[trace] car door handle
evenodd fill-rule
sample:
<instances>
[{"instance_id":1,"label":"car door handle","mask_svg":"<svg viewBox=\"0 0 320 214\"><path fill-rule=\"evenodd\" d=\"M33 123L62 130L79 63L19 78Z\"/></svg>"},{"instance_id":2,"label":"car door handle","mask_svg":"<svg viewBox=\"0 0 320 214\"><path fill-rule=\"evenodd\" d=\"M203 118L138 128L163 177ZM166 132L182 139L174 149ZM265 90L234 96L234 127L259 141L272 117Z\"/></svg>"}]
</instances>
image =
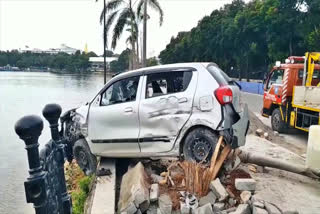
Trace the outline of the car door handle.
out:
<instances>
[{"instance_id":1,"label":"car door handle","mask_svg":"<svg viewBox=\"0 0 320 214\"><path fill-rule=\"evenodd\" d=\"M132 107L128 107L124 109L124 112L128 113L129 112L133 112L133 108Z\"/></svg>"},{"instance_id":2,"label":"car door handle","mask_svg":"<svg viewBox=\"0 0 320 214\"><path fill-rule=\"evenodd\" d=\"M181 97L178 101L178 103L184 103L188 101L188 99L184 97L182 99Z\"/></svg>"}]
</instances>

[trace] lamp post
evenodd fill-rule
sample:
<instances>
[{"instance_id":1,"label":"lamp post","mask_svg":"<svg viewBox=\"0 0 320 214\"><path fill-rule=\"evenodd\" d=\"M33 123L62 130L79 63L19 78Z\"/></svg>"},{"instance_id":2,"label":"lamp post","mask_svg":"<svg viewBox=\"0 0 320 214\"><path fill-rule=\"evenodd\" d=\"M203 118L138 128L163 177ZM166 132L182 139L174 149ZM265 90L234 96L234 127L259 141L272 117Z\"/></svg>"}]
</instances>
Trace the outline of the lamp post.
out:
<instances>
[{"instance_id":1,"label":"lamp post","mask_svg":"<svg viewBox=\"0 0 320 214\"><path fill-rule=\"evenodd\" d=\"M104 0L104 8L103 6L104 10L103 8L104 13L103 16L104 14L103 21L103 40L104 46L103 44L104 50L103 50L104 66L104 84L106 84L106 28L105 30L106 20L105 8L106 6L106 0Z\"/></svg>"}]
</instances>

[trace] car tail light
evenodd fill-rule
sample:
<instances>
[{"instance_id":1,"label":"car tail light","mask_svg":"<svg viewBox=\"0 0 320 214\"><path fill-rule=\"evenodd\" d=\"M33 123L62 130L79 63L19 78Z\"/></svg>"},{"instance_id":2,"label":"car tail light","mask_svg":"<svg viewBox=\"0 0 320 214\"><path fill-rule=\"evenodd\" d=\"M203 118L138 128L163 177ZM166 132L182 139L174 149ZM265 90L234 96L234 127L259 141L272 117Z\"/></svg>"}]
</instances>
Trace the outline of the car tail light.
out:
<instances>
[{"instance_id":1,"label":"car tail light","mask_svg":"<svg viewBox=\"0 0 320 214\"><path fill-rule=\"evenodd\" d=\"M232 102L232 100L233 94L231 89L227 86L222 86L218 88L214 91L214 93L218 101L221 105L224 105Z\"/></svg>"}]
</instances>

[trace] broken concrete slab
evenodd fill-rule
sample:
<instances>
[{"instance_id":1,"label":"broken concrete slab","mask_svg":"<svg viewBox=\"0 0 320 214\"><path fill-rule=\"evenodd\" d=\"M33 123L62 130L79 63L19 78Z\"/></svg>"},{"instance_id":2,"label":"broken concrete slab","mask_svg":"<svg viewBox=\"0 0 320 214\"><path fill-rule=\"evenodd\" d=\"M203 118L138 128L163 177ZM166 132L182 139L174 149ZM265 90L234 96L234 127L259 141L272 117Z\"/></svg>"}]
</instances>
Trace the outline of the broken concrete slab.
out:
<instances>
[{"instance_id":1,"label":"broken concrete slab","mask_svg":"<svg viewBox=\"0 0 320 214\"><path fill-rule=\"evenodd\" d=\"M248 203L252 195L252 193L248 191L242 191L240 195L240 197L243 203Z\"/></svg>"},{"instance_id":2,"label":"broken concrete slab","mask_svg":"<svg viewBox=\"0 0 320 214\"><path fill-rule=\"evenodd\" d=\"M253 214L268 214L268 212L264 209L257 207L253 206L252 213Z\"/></svg>"},{"instance_id":3,"label":"broken concrete slab","mask_svg":"<svg viewBox=\"0 0 320 214\"><path fill-rule=\"evenodd\" d=\"M150 190L150 201L153 202L157 201L159 196L159 185L157 184L152 184Z\"/></svg>"},{"instance_id":4,"label":"broken concrete slab","mask_svg":"<svg viewBox=\"0 0 320 214\"><path fill-rule=\"evenodd\" d=\"M280 210L275 206L267 202L265 202L265 208L268 212L268 214L281 214Z\"/></svg>"},{"instance_id":5,"label":"broken concrete slab","mask_svg":"<svg viewBox=\"0 0 320 214\"><path fill-rule=\"evenodd\" d=\"M229 214L251 214L251 210L249 205L247 204L241 204L237 207L236 211L235 211Z\"/></svg>"},{"instance_id":6,"label":"broken concrete slab","mask_svg":"<svg viewBox=\"0 0 320 214\"><path fill-rule=\"evenodd\" d=\"M119 201L118 204L118 208L120 212L121 212L128 209L126 208L132 203L134 203L136 207L140 209L143 214L148 208L150 203L149 198L149 185L146 181L146 176L145 172L144 167L140 161L138 164L123 175L121 184ZM131 179L134 178L136 179Z\"/></svg>"},{"instance_id":7,"label":"broken concrete slab","mask_svg":"<svg viewBox=\"0 0 320 214\"><path fill-rule=\"evenodd\" d=\"M158 200L159 207L162 214L171 214L172 210L172 203L171 199L168 194L164 194L160 195L160 196Z\"/></svg>"},{"instance_id":8,"label":"broken concrete slab","mask_svg":"<svg viewBox=\"0 0 320 214\"><path fill-rule=\"evenodd\" d=\"M212 205L209 203L208 203L203 206L199 207L195 210L195 214L214 214L213 210L212 209Z\"/></svg>"},{"instance_id":9,"label":"broken concrete slab","mask_svg":"<svg viewBox=\"0 0 320 214\"><path fill-rule=\"evenodd\" d=\"M219 201L223 201L227 199L228 195L228 194L225 188L221 183L219 178L218 178L213 181L211 181L210 186L210 188L217 197L218 197Z\"/></svg>"},{"instance_id":10,"label":"broken concrete slab","mask_svg":"<svg viewBox=\"0 0 320 214\"><path fill-rule=\"evenodd\" d=\"M207 194L207 195L201 198L200 198L199 202L199 206L202 206L208 203L212 204L212 206L215 202L217 198L215 194L211 191Z\"/></svg>"},{"instance_id":11,"label":"broken concrete slab","mask_svg":"<svg viewBox=\"0 0 320 214\"><path fill-rule=\"evenodd\" d=\"M298 214L300 213L296 210L287 210L283 211L283 214Z\"/></svg>"},{"instance_id":12,"label":"broken concrete slab","mask_svg":"<svg viewBox=\"0 0 320 214\"><path fill-rule=\"evenodd\" d=\"M235 179L235 186L237 190L244 191L254 191L256 187L256 181L254 179L250 179L239 178Z\"/></svg>"},{"instance_id":13,"label":"broken concrete slab","mask_svg":"<svg viewBox=\"0 0 320 214\"><path fill-rule=\"evenodd\" d=\"M181 214L189 214L190 213L190 209L188 205L186 203L182 202L180 202L180 210Z\"/></svg>"},{"instance_id":14,"label":"broken concrete slab","mask_svg":"<svg viewBox=\"0 0 320 214\"><path fill-rule=\"evenodd\" d=\"M154 183L158 183L164 179L165 178L161 176L156 174L151 174L150 176L152 180Z\"/></svg>"},{"instance_id":15,"label":"broken concrete slab","mask_svg":"<svg viewBox=\"0 0 320 214\"><path fill-rule=\"evenodd\" d=\"M253 204L253 206L260 208L264 208L264 203L263 203L259 201L254 201Z\"/></svg>"},{"instance_id":16,"label":"broken concrete slab","mask_svg":"<svg viewBox=\"0 0 320 214\"><path fill-rule=\"evenodd\" d=\"M218 202L220 203L216 203L213 205L213 209L215 212L222 211L224 209L225 205L226 204L222 203Z\"/></svg>"}]
</instances>

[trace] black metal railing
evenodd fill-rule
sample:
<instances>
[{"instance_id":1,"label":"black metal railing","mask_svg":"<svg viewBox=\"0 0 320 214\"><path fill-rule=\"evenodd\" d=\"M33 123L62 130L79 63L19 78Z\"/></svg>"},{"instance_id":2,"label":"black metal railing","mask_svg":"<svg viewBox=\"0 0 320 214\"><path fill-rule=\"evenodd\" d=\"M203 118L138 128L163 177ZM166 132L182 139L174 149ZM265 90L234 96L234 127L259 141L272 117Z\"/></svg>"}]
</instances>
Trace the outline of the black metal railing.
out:
<instances>
[{"instance_id":1,"label":"black metal railing","mask_svg":"<svg viewBox=\"0 0 320 214\"><path fill-rule=\"evenodd\" d=\"M47 104L43 110L43 115L50 124L51 134L51 139L39 153L39 145L38 140L43 128L43 121L39 116L33 115L23 117L15 124L15 131L25 143L28 157L29 169L29 176L24 183L27 203L33 203L36 214L72 214L72 203L71 198L67 191L64 170L64 164L67 157L65 150L66 144L64 139L59 135L59 125L58 123L62 110L60 106L56 104Z\"/></svg>"}]
</instances>

